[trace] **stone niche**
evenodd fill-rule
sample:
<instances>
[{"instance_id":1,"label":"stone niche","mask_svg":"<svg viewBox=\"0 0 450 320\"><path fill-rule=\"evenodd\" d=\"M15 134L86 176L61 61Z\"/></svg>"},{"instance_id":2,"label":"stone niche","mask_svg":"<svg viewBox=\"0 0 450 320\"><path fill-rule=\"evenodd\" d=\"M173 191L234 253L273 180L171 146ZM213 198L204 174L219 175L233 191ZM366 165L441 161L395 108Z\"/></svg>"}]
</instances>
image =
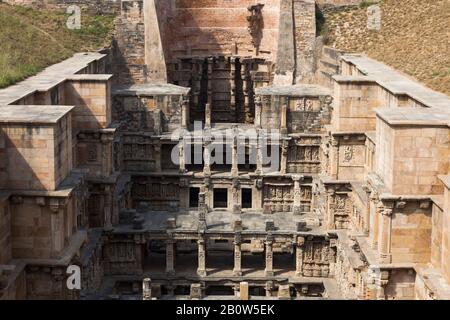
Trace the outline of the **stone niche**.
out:
<instances>
[{"instance_id":1,"label":"stone niche","mask_svg":"<svg viewBox=\"0 0 450 320\"><path fill-rule=\"evenodd\" d=\"M144 85L122 86L114 88L113 93L113 120L121 123L121 129L130 132L139 132L157 134L171 132L180 127L182 119L181 111L182 109L181 105L186 98L190 89L168 84L146 84Z\"/></svg>"},{"instance_id":2,"label":"stone niche","mask_svg":"<svg viewBox=\"0 0 450 320\"><path fill-rule=\"evenodd\" d=\"M145 242L142 235L109 235L103 246L103 262L105 275L112 275L116 274L123 275L131 275L142 274L143 268L143 263L145 248Z\"/></svg>"},{"instance_id":3,"label":"stone niche","mask_svg":"<svg viewBox=\"0 0 450 320\"><path fill-rule=\"evenodd\" d=\"M353 209L351 197L350 195L352 191L350 184L346 183L325 183L326 193L327 194L325 211L324 218L324 224L327 229L349 229L351 225L352 211Z\"/></svg>"},{"instance_id":4,"label":"stone niche","mask_svg":"<svg viewBox=\"0 0 450 320\"><path fill-rule=\"evenodd\" d=\"M355 134L351 135L336 136L334 137L338 142L339 146L338 147L338 179L343 180L364 180L366 157L366 146L365 141L367 137L363 134Z\"/></svg>"},{"instance_id":5,"label":"stone niche","mask_svg":"<svg viewBox=\"0 0 450 320\"><path fill-rule=\"evenodd\" d=\"M302 136L297 138L292 138L289 144L287 162L287 173L320 173L321 169L321 143L322 141L321 136Z\"/></svg>"},{"instance_id":6,"label":"stone niche","mask_svg":"<svg viewBox=\"0 0 450 320\"><path fill-rule=\"evenodd\" d=\"M83 131L77 134L76 157L76 167L82 169L87 169L89 177L97 177L97 178L110 176L114 172L113 149L113 144L115 129L109 129L102 132Z\"/></svg>"},{"instance_id":7,"label":"stone niche","mask_svg":"<svg viewBox=\"0 0 450 320\"><path fill-rule=\"evenodd\" d=\"M180 204L180 178L156 178L141 176L133 176L132 181L133 183L131 191L131 195L133 203L133 207L136 208L142 204L140 203L145 203L149 211L172 211L170 212L178 211Z\"/></svg>"},{"instance_id":8,"label":"stone niche","mask_svg":"<svg viewBox=\"0 0 450 320\"><path fill-rule=\"evenodd\" d=\"M263 201L264 211L272 213L275 212L288 212L292 211L293 207L294 197L294 182L290 179L283 179L264 179L263 194Z\"/></svg>"},{"instance_id":9,"label":"stone niche","mask_svg":"<svg viewBox=\"0 0 450 320\"><path fill-rule=\"evenodd\" d=\"M121 156L122 169L126 171L138 171L153 172L157 171L157 166L160 155L160 145L159 140L148 136L129 134L123 135L121 150L122 158Z\"/></svg>"},{"instance_id":10,"label":"stone niche","mask_svg":"<svg viewBox=\"0 0 450 320\"><path fill-rule=\"evenodd\" d=\"M257 97L262 102L261 111L261 125L263 129L280 129L285 132L290 133L320 133L325 131L324 126L330 123L332 110L331 104L333 100L329 89L320 86L301 84L303 85L283 86L274 85L268 86L255 90Z\"/></svg>"}]
</instances>

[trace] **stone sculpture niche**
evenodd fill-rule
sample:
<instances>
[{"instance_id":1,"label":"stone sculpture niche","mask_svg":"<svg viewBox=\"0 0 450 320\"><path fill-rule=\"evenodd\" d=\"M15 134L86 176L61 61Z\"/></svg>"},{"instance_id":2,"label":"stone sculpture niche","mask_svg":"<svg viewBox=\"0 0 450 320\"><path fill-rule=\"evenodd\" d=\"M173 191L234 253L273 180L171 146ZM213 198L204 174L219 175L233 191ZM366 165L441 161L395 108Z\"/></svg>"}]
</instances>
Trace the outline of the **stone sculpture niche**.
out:
<instances>
[{"instance_id":1,"label":"stone sculpture niche","mask_svg":"<svg viewBox=\"0 0 450 320\"><path fill-rule=\"evenodd\" d=\"M264 4L257 3L259 4L248 6L248 10L251 14L247 17L248 23L248 29L250 34L252 38L252 43L256 50L256 55L258 55L261 42L262 38L262 32L264 27L264 23L262 11Z\"/></svg>"}]
</instances>

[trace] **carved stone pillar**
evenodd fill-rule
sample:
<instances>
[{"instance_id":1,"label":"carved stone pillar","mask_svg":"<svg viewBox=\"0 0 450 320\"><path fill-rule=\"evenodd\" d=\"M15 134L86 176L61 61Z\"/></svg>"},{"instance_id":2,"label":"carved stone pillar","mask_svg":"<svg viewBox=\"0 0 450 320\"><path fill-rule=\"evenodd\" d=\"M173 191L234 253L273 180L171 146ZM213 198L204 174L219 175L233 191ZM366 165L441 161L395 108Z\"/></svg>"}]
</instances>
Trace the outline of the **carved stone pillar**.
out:
<instances>
[{"instance_id":1,"label":"carved stone pillar","mask_svg":"<svg viewBox=\"0 0 450 320\"><path fill-rule=\"evenodd\" d=\"M379 235L380 225L379 227L380 221L380 217L382 213L383 207L382 202L378 201L375 207L373 222L372 230L371 243L371 248L375 250L379 249L378 248Z\"/></svg>"},{"instance_id":2,"label":"carved stone pillar","mask_svg":"<svg viewBox=\"0 0 450 320\"><path fill-rule=\"evenodd\" d=\"M198 211L199 217L198 230L202 231L207 229L206 219L206 215L208 211L208 207L206 201L206 193L204 192L200 192L198 198L199 196L198 203Z\"/></svg>"},{"instance_id":3,"label":"carved stone pillar","mask_svg":"<svg viewBox=\"0 0 450 320\"><path fill-rule=\"evenodd\" d=\"M145 278L143 281L143 300L151 300L151 279L149 278Z\"/></svg>"},{"instance_id":4,"label":"carved stone pillar","mask_svg":"<svg viewBox=\"0 0 450 320\"><path fill-rule=\"evenodd\" d=\"M162 171L161 158L162 157L161 150L161 145L157 144L155 145L154 146L154 150L155 154L154 159L155 157L155 170L156 172L160 172Z\"/></svg>"},{"instance_id":5,"label":"carved stone pillar","mask_svg":"<svg viewBox=\"0 0 450 320\"><path fill-rule=\"evenodd\" d=\"M112 227L112 190L111 192L112 187L109 185L105 185L104 190L104 205L103 209L104 213L104 224L105 228L111 229Z\"/></svg>"},{"instance_id":6,"label":"carved stone pillar","mask_svg":"<svg viewBox=\"0 0 450 320\"><path fill-rule=\"evenodd\" d=\"M250 112L250 108L249 85L249 78L247 75L249 67L250 66L246 63L242 63L241 68L241 76L243 84L244 102L244 111L245 115L243 120L247 122L250 119L248 119Z\"/></svg>"},{"instance_id":7,"label":"carved stone pillar","mask_svg":"<svg viewBox=\"0 0 450 320\"><path fill-rule=\"evenodd\" d=\"M211 174L211 141L205 141L204 156L204 165L203 174L206 176L210 176Z\"/></svg>"},{"instance_id":8,"label":"carved stone pillar","mask_svg":"<svg viewBox=\"0 0 450 320\"><path fill-rule=\"evenodd\" d=\"M262 100L261 96L257 96L256 98L255 107L255 127L260 130L261 126L262 106Z\"/></svg>"},{"instance_id":9,"label":"carved stone pillar","mask_svg":"<svg viewBox=\"0 0 450 320\"><path fill-rule=\"evenodd\" d=\"M52 213L50 217L51 231L52 238L51 243L51 258L59 258L62 251L64 247L64 238L65 238L63 225L64 223L64 212L65 206L63 206L57 198L50 198L50 209Z\"/></svg>"},{"instance_id":10,"label":"carved stone pillar","mask_svg":"<svg viewBox=\"0 0 450 320\"><path fill-rule=\"evenodd\" d=\"M265 242L265 265L266 263L265 271L265 275L268 277L272 277L274 276L273 265L273 237L268 235Z\"/></svg>"},{"instance_id":11,"label":"carved stone pillar","mask_svg":"<svg viewBox=\"0 0 450 320\"><path fill-rule=\"evenodd\" d=\"M386 294L385 290L387 285L389 281L389 271L384 270L380 272L380 273L378 281L376 282L377 286L377 300L386 300Z\"/></svg>"},{"instance_id":12,"label":"carved stone pillar","mask_svg":"<svg viewBox=\"0 0 450 320\"><path fill-rule=\"evenodd\" d=\"M166 242L166 273L170 276L171 276L175 275L175 265L176 247L176 243L174 239L168 239Z\"/></svg>"},{"instance_id":13,"label":"carved stone pillar","mask_svg":"<svg viewBox=\"0 0 450 320\"><path fill-rule=\"evenodd\" d=\"M267 281L265 287L266 293L266 297L270 297L272 296L272 292L274 289L274 285L273 281Z\"/></svg>"},{"instance_id":14,"label":"carved stone pillar","mask_svg":"<svg viewBox=\"0 0 450 320\"><path fill-rule=\"evenodd\" d=\"M200 239L197 241L198 245L198 265L197 274L202 277L204 277L207 275L206 268L206 248L205 241L204 239Z\"/></svg>"},{"instance_id":15,"label":"carved stone pillar","mask_svg":"<svg viewBox=\"0 0 450 320\"><path fill-rule=\"evenodd\" d=\"M327 200L326 215L324 218L325 225L327 229L335 229L334 206L334 200L335 192L333 189L329 188L328 190L327 188Z\"/></svg>"},{"instance_id":16,"label":"carved stone pillar","mask_svg":"<svg viewBox=\"0 0 450 320\"><path fill-rule=\"evenodd\" d=\"M382 210L381 221L381 227L380 232L379 247L380 261L383 263L391 263L391 228L392 220L393 206L388 206L390 207L386 207Z\"/></svg>"},{"instance_id":17,"label":"carved stone pillar","mask_svg":"<svg viewBox=\"0 0 450 320\"><path fill-rule=\"evenodd\" d=\"M249 300L249 286L248 282L241 282L239 286L239 294L240 300Z\"/></svg>"},{"instance_id":18,"label":"carved stone pillar","mask_svg":"<svg viewBox=\"0 0 450 320\"><path fill-rule=\"evenodd\" d=\"M213 64L213 58L208 58L207 61L207 103L210 104L210 105L212 109L212 82Z\"/></svg>"},{"instance_id":19,"label":"carved stone pillar","mask_svg":"<svg viewBox=\"0 0 450 320\"><path fill-rule=\"evenodd\" d=\"M161 114L161 110L158 109L153 112L154 124L154 133L158 135L162 133Z\"/></svg>"},{"instance_id":20,"label":"carved stone pillar","mask_svg":"<svg viewBox=\"0 0 450 320\"><path fill-rule=\"evenodd\" d=\"M297 238L296 247L296 255L295 259L296 263L296 276L303 276L303 259L304 245L305 241L304 237L299 237Z\"/></svg>"},{"instance_id":21,"label":"carved stone pillar","mask_svg":"<svg viewBox=\"0 0 450 320\"><path fill-rule=\"evenodd\" d=\"M178 145L179 151L179 172L182 174L186 173L186 165L185 152L185 148L186 146L184 141L182 137Z\"/></svg>"},{"instance_id":22,"label":"carved stone pillar","mask_svg":"<svg viewBox=\"0 0 450 320\"><path fill-rule=\"evenodd\" d=\"M212 117L211 110L211 106L208 102L205 106L205 129L210 129L211 127L211 115Z\"/></svg>"},{"instance_id":23,"label":"carved stone pillar","mask_svg":"<svg viewBox=\"0 0 450 320\"><path fill-rule=\"evenodd\" d=\"M209 212L209 208L212 208L213 206L213 188L211 182L211 178L209 177L205 177L204 179L204 183L202 188L202 192L204 192L205 196L205 201L207 212Z\"/></svg>"},{"instance_id":24,"label":"carved stone pillar","mask_svg":"<svg viewBox=\"0 0 450 320\"><path fill-rule=\"evenodd\" d=\"M101 152L102 160L101 158L102 164L101 173L102 177L107 177L111 174L112 170L113 161L112 148L112 140L113 140L112 136L107 135L102 133L101 138ZM72 167L71 165L70 168Z\"/></svg>"},{"instance_id":25,"label":"carved stone pillar","mask_svg":"<svg viewBox=\"0 0 450 320\"><path fill-rule=\"evenodd\" d=\"M280 124L281 134L287 134L287 104L285 103L282 104L280 119Z\"/></svg>"},{"instance_id":26,"label":"carved stone pillar","mask_svg":"<svg viewBox=\"0 0 450 320\"><path fill-rule=\"evenodd\" d=\"M236 58L231 56L230 61L230 79L229 83L230 83L231 94L230 101L230 105L234 114L234 118L237 123L238 121L238 113L236 101L236 81L235 83L236 75Z\"/></svg>"},{"instance_id":27,"label":"carved stone pillar","mask_svg":"<svg viewBox=\"0 0 450 320\"><path fill-rule=\"evenodd\" d=\"M255 174L260 175L264 174L263 173L263 155L262 150L263 146L260 144L262 144L262 140L260 139L258 139L257 146L256 169Z\"/></svg>"},{"instance_id":28,"label":"carved stone pillar","mask_svg":"<svg viewBox=\"0 0 450 320\"><path fill-rule=\"evenodd\" d=\"M287 170L287 164L288 146L288 141L286 140L282 140L281 148L280 167L280 173L282 174L286 174Z\"/></svg>"},{"instance_id":29,"label":"carved stone pillar","mask_svg":"<svg viewBox=\"0 0 450 320\"><path fill-rule=\"evenodd\" d=\"M231 174L233 177L237 177L239 174L238 161L239 163L238 150L238 145L237 136L235 136L233 140L232 151L232 165ZM237 132L234 133L237 134Z\"/></svg>"},{"instance_id":30,"label":"carved stone pillar","mask_svg":"<svg viewBox=\"0 0 450 320\"><path fill-rule=\"evenodd\" d=\"M179 208L182 210L189 210L190 205L189 200L189 180L186 178L180 178L179 185Z\"/></svg>"},{"instance_id":31,"label":"carved stone pillar","mask_svg":"<svg viewBox=\"0 0 450 320\"><path fill-rule=\"evenodd\" d=\"M183 129L187 129L189 124L189 101L186 99L185 98L182 102L181 107L181 128Z\"/></svg>"},{"instance_id":32,"label":"carved stone pillar","mask_svg":"<svg viewBox=\"0 0 450 320\"><path fill-rule=\"evenodd\" d=\"M337 180L338 178L339 157L339 142L337 138L333 137L332 136L331 144L332 148L331 149L330 170L330 175L332 179Z\"/></svg>"},{"instance_id":33,"label":"carved stone pillar","mask_svg":"<svg viewBox=\"0 0 450 320\"><path fill-rule=\"evenodd\" d=\"M375 267L369 269L368 283L366 286L367 288L366 292L365 299L370 300L385 300L386 296L385 289L389 281L389 271L380 269Z\"/></svg>"},{"instance_id":34,"label":"carved stone pillar","mask_svg":"<svg viewBox=\"0 0 450 320\"><path fill-rule=\"evenodd\" d=\"M242 210L240 195L241 191L240 182L238 178L234 178L232 182L232 209L234 214L240 214Z\"/></svg>"},{"instance_id":35,"label":"carved stone pillar","mask_svg":"<svg viewBox=\"0 0 450 320\"><path fill-rule=\"evenodd\" d=\"M293 213L296 215L300 215L301 213L301 187L300 183L303 179L303 177L301 176L293 176L294 184L294 196Z\"/></svg>"},{"instance_id":36,"label":"carved stone pillar","mask_svg":"<svg viewBox=\"0 0 450 320\"><path fill-rule=\"evenodd\" d=\"M234 239L234 262L233 275L238 276L242 276L242 264L241 239L241 235L240 233L236 233Z\"/></svg>"}]
</instances>

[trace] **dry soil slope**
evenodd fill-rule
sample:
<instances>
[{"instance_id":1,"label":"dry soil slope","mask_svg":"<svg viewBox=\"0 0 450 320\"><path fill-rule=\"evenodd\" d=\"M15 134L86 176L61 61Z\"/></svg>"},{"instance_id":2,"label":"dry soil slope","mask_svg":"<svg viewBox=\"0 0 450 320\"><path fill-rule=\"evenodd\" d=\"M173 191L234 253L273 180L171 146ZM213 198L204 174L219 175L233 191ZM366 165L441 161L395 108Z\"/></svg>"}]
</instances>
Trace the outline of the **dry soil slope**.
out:
<instances>
[{"instance_id":1,"label":"dry soil slope","mask_svg":"<svg viewBox=\"0 0 450 320\"><path fill-rule=\"evenodd\" d=\"M382 26L380 31L372 31L367 29L367 7L363 5L359 7L342 10L325 12L326 23L325 30L327 34L328 45L350 52L365 52L369 56L385 63L423 82L430 87L436 90L450 95L450 0L384 0L379 2L382 12Z\"/></svg>"}]
</instances>

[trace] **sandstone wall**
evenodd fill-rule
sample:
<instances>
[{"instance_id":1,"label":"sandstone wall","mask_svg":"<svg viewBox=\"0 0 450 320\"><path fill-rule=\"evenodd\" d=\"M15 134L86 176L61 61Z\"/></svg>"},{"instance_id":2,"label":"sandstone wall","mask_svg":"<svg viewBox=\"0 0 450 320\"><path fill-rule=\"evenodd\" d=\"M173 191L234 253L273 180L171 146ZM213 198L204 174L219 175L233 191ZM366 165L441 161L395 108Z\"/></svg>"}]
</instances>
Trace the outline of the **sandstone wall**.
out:
<instances>
[{"instance_id":1,"label":"sandstone wall","mask_svg":"<svg viewBox=\"0 0 450 320\"><path fill-rule=\"evenodd\" d=\"M441 207L435 204L434 203L432 214L432 223L431 246L431 254L430 261L433 266L440 269L444 265L445 261L443 254L443 243L444 213Z\"/></svg>"},{"instance_id":2,"label":"sandstone wall","mask_svg":"<svg viewBox=\"0 0 450 320\"><path fill-rule=\"evenodd\" d=\"M244 56L255 56L255 48L252 42L252 38L249 32L247 18L250 14L248 7L256 3L251 0L232 1L222 0L181 0L169 1L159 0L157 4L161 32L165 49L166 60L185 55L193 55L236 54ZM278 35L280 0L262 0L258 2L265 5L262 10L263 18L263 28L260 49L261 56L273 60L276 56Z\"/></svg>"},{"instance_id":3,"label":"sandstone wall","mask_svg":"<svg viewBox=\"0 0 450 320\"><path fill-rule=\"evenodd\" d=\"M305 80L305 78L311 77L314 73L316 68L316 55L315 57L316 49L316 15L315 0L294 0L293 4L295 45L296 59L296 77L298 81Z\"/></svg>"},{"instance_id":4,"label":"sandstone wall","mask_svg":"<svg viewBox=\"0 0 450 320\"><path fill-rule=\"evenodd\" d=\"M449 260L450 254L450 214L449 216L450 208L450 176L445 176L445 182L446 188L445 186L444 201L444 213L442 217L442 232L443 234L441 251L442 249L442 268L445 279L450 282L450 258Z\"/></svg>"},{"instance_id":5,"label":"sandstone wall","mask_svg":"<svg viewBox=\"0 0 450 320\"><path fill-rule=\"evenodd\" d=\"M142 0L134 1L121 1L121 14L116 23L116 30L114 46L114 65L113 69L119 83L142 83L146 81L148 71L145 62L145 41L144 8L144 4Z\"/></svg>"},{"instance_id":6,"label":"sandstone wall","mask_svg":"<svg viewBox=\"0 0 450 320\"><path fill-rule=\"evenodd\" d=\"M66 175L68 167L67 159L62 159L66 154L56 152L58 147L63 152L70 152L66 144L71 142L61 137L57 137L55 128L50 126L26 127L22 125L3 125L3 131L6 136L6 153L8 161L7 165L7 169L10 174L8 180L8 186L13 189L44 190L55 190L62 177Z\"/></svg>"},{"instance_id":7,"label":"sandstone wall","mask_svg":"<svg viewBox=\"0 0 450 320\"><path fill-rule=\"evenodd\" d=\"M418 126L414 128L392 127L378 119L377 125L378 129L377 134L377 173L384 178L384 182L390 191L395 194L441 194L444 188L438 179L438 175L447 173L449 160L448 135L448 128L444 127L422 127Z\"/></svg>"},{"instance_id":8,"label":"sandstone wall","mask_svg":"<svg viewBox=\"0 0 450 320\"><path fill-rule=\"evenodd\" d=\"M407 263L428 263L430 259L431 245L432 213L431 207L425 208L421 208L420 203L408 203L404 209L400 210L395 210L392 217L391 234L391 245L392 263L399 263L404 262Z\"/></svg>"},{"instance_id":9,"label":"sandstone wall","mask_svg":"<svg viewBox=\"0 0 450 320\"><path fill-rule=\"evenodd\" d=\"M1 247L0 254L0 265L8 263L11 258L11 216L8 201L5 199L0 199L0 249Z\"/></svg>"},{"instance_id":10,"label":"sandstone wall","mask_svg":"<svg viewBox=\"0 0 450 320\"><path fill-rule=\"evenodd\" d=\"M65 105L72 105L76 106L73 111L72 116L72 127L75 129L94 129L107 128L111 122L111 85L108 77L103 77L96 79L83 78L83 76L78 79L72 79L66 82L65 89Z\"/></svg>"},{"instance_id":11,"label":"sandstone wall","mask_svg":"<svg viewBox=\"0 0 450 320\"><path fill-rule=\"evenodd\" d=\"M72 235L77 229L77 210L82 210L75 205L75 199L72 197L67 199L66 205L63 204L64 200L59 200L54 198L34 197L16 197L13 198L11 206L12 218L12 253L14 258L33 258L37 259L60 258L65 247L70 240Z\"/></svg>"},{"instance_id":12,"label":"sandstone wall","mask_svg":"<svg viewBox=\"0 0 450 320\"><path fill-rule=\"evenodd\" d=\"M379 96L379 86L375 83L368 81L360 81L356 78L352 77L338 77L334 86L335 98L334 102L335 106L333 114L333 120L334 126L337 131L348 131L363 132L375 130L375 108L380 107Z\"/></svg>"}]
</instances>

